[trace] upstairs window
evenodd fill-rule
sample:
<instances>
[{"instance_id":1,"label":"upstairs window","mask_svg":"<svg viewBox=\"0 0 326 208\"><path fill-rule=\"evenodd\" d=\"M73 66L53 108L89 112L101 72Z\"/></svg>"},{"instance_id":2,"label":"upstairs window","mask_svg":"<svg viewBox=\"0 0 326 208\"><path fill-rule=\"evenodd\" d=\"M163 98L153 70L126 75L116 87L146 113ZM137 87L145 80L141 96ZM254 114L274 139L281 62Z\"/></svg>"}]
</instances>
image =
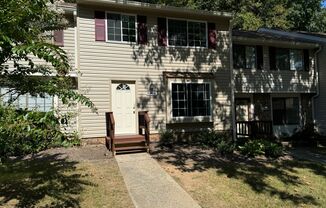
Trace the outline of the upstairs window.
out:
<instances>
[{"instance_id":1,"label":"upstairs window","mask_svg":"<svg viewBox=\"0 0 326 208\"><path fill-rule=\"evenodd\" d=\"M263 61L262 46L255 46L239 45L235 44L233 47L233 63L234 69L258 69L256 68L262 69Z\"/></svg>"},{"instance_id":2,"label":"upstairs window","mask_svg":"<svg viewBox=\"0 0 326 208\"><path fill-rule=\"evenodd\" d=\"M303 70L304 68L304 55L303 50L290 50L290 70Z\"/></svg>"},{"instance_id":3,"label":"upstairs window","mask_svg":"<svg viewBox=\"0 0 326 208\"><path fill-rule=\"evenodd\" d=\"M295 125L299 124L300 120L299 113L299 99L297 98L273 98L272 102L273 104L273 121L274 125Z\"/></svg>"},{"instance_id":4,"label":"upstairs window","mask_svg":"<svg viewBox=\"0 0 326 208\"><path fill-rule=\"evenodd\" d=\"M283 70L300 71L304 70L308 71L309 69L309 52L308 50L296 49L276 48L270 47L270 52L271 70Z\"/></svg>"},{"instance_id":5,"label":"upstairs window","mask_svg":"<svg viewBox=\"0 0 326 208\"><path fill-rule=\"evenodd\" d=\"M207 47L207 34L206 23L204 22L199 22L182 20L168 19L168 42L169 46L181 46L202 47Z\"/></svg>"},{"instance_id":6,"label":"upstairs window","mask_svg":"<svg viewBox=\"0 0 326 208\"><path fill-rule=\"evenodd\" d=\"M288 49L276 49L276 54L275 58L276 62L276 69L279 70L289 70L290 66L290 62L289 51Z\"/></svg>"},{"instance_id":7,"label":"upstairs window","mask_svg":"<svg viewBox=\"0 0 326 208\"><path fill-rule=\"evenodd\" d=\"M207 116L211 116L211 100L210 83L172 83L172 117L186 117Z\"/></svg>"},{"instance_id":8,"label":"upstairs window","mask_svg":"<svg viewBox=\"0 0 326 208\"><path fill-rule=\"evenodd\" d=\"M126 15L114 13L107 13L107 38L109 41L128 42L136 42L136 16L130 15Z\"/></svg>"}]
</instances>

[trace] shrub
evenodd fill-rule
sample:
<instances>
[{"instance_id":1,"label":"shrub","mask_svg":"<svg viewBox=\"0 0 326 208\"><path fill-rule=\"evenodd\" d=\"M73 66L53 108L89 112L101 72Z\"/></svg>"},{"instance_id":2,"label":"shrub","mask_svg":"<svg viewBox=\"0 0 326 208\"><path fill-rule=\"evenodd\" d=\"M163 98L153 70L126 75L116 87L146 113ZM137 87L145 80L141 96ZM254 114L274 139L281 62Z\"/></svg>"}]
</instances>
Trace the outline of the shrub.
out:
<instances>
[{"instance_id":1,"label":"shrub","mask_svg":"<svg viewBox=\"0 0 326 208\"><path fill-rule=\"evenodd\" d=\"M159 133L160 139L159 143L161 146L165 146L172 147L173 144L176 140L174 133L172 130L161 130Z\"/></svg>"},{"instance_id":2,"label":"shrub","mask_svg":"<svg viewBox=\"0 0 326 208\"><path fill-rule=\"evenodd\" d=\"M291 141L294 146L317 146L317 139L321 137L320 136L319 134L315 129L315 128L314 124L307 124L302 128L297 130L290 138Z\"/></svg>"},{"instance_id":3,"label":"shrub","mask_svg":"<svg viewBox=\"0 0 326 208\"><path fill-rule=\"evenodd\" d=\"M259 155L263 155L264 153L264 142L263 144L262 140L253 140L246 142L244 145L239 147L240 151L241 154L246 155L250 157L254 157Z\"/></svg>"},{"instance_id":4,"label":"shrub","mask_svg":"<svg viewBox=\"0 0 326 208\"><path fill-rule=\"evenodd\" d=\"M220 132L212 130L206 130L197 134L196 138L196 142L200 145L206 147L210 147L216 149L220 154L224 156L225 155L232 154L235 148L234 142L233 142L231 134L228 132Z\"/></svg>"},{"instance_id":5,"label":"shrub","mask_svg":"<svg viewBox=\"0 0 326 208\"><path fill-rule=\"evenodd\" d=\"M59 146L65 142L67 142L68 137L61 131L60 124L60 118L55 115L57 114L53 111L48 112L26 111L18 111L10 107L0 106L0 157L17 156L21 156L32 153L36 153L45 149L55 146Z\"/></svg>"},{"instance_id":6,"label":"shrub","mask_svg":"<svg viewBox=\"0 0 326 208\"><path fill-rule=\"evenodd\" d=\"M283 146L281 144L270 142L266 142L265 145L265 155L266 157L277 158L283 155Z\"/></svg>"},{"instance_id":7,"label":"shrub","mask_svg":"<svg viewBox=\"0 0 326 208\"><path fill-rule=\"evenodd\" d=\"M246 155L250 157L254 157L260 155L264 155L267 157L277 158L283 155L283 149L282 145L272 141L267 140L263 140L259 139L261 140L251 140L247 141L244 145L239 147L240 153L244 155Z\"/></svg>"},{"instance_id":8,"label":"shrub","mask_svg":"<svg viewBox=\"0 0 326 208\"><path fill-rule=\"evenodd\" d=\"M217 144L216 149L217 147L218 152L223 156L229 155L233 153L235 149L235 144L231 141L220 140Z\"/></svg>"}]
</instances>

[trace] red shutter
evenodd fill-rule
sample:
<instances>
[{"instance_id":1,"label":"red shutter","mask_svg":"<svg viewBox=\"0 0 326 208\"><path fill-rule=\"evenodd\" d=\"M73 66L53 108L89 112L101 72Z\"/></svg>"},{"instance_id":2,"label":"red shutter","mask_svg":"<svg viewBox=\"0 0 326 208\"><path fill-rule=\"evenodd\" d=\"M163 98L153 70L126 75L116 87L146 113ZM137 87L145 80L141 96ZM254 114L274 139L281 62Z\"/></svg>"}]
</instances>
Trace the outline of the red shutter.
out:
<instances>
[{"instance_id":1,"label":"red shutter","mask_svg":"<svg viewBox=\"0 0 326 208\"><path fill-rule=\"evenodd\" d=\"M95 40L98 41L105 41L105 12L101 11L95 11L95 16L94 14L95 20Z\"/></svg>"},{"instance_id":2,"label":"red shutter","mask_svg":"<svg viewBox=\"0 0 326 208\"><path fill-rule=\"evenodd\" d=\"M303 51L304 55L304 65L305 71L309 71L310 69L310 65L309 50L308 49L304 49Z\"/></svg>"},{"instance_id":3,"label":"red shutter","mask_svg":"<svg viewBox=\"0 0 326 208\"><path fill-rule=\"evenodd\" d=\"M161 46L167 46L167 29L166 18L158 18L157 21L158 27L157 25L158 39L158 45Z\"/></svg>"},{"instance_id":4,"label":"red shutter","mask_svg":"<svg viewBox=\"0 0 326 208\"><path fill-rule=\"evenodd\" d=\"M208 23L208 48L212 49L216 49L217 45L217 35L216 24L214 23Z\"/></svg>"},{"instance_id":5,"label":"red shutter","mask_svg":"<svg viewBox=\"0 0 326 208\"><path fill-rule=\"evenodd\" d=\"M147 18L146 16L142 16L138 15L137 17L138 25L138 44L147 44Z\"/></svg>"},{"instance_id":6,"label":"red shutter","mask_svg":"<svg viewBox=\"0 0 326 208\"><path fill-rule=\"evenodd\" d=\"M64 45L64 34L63 30L58 30L53 32L54 42L55 45L63 47Z\"/></svg>"}]
</instances>

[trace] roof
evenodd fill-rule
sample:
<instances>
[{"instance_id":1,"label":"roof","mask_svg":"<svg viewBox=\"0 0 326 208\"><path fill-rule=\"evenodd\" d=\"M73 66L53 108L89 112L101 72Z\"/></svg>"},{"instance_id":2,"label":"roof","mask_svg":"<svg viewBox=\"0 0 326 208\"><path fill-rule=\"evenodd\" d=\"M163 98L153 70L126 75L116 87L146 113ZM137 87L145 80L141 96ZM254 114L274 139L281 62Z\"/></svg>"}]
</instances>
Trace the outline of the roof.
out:
<instances>
[{"instance_id":1,"label":"roof","mask_svg":"<svg viewBox=\"0 0 326 208\"><path fill-rule=\"evenodd\" d=\"M273 40L281 41L294 42L312 43L316 43L315 41L309 40L302 38L298 37L294 37L287 35L283 35L271 33L266 33L260 30L256 31L250 31L234 30L232 33L234 37L243 37L252 39L256 39Z\"/></svg>"},{"instance_id":2,"label":"roof","mask_svg":"<svg viewBox=\"0 0 326 208\"><path fill-rule=\"evenodd\" d=\"M260 28L257 32L272 36L287 39L285 38L300 42L306 42L322 44L326 44L326 38L325 34L321 33L317 33L301 32L291 32L279 30L263 28Z\"/></svg>"},{"instance_id":3,"label":"roof","mask_svg":"<svg viewBox=\"0 0 326 208\"><path fill-rule=\"evenodd\" d=\"M122 6L125 8L138 9L140 8L145 9L152 11L171 12L176 12L186 14L193 14L202 16L221 17L230 19L233 17L231 13L226 12L212 11L198 10L181 7L177 7L164 5L160 4L153 4L142 2L123 0L77 0L77 4L93 5Z\"/></svg>"}]
</instances>

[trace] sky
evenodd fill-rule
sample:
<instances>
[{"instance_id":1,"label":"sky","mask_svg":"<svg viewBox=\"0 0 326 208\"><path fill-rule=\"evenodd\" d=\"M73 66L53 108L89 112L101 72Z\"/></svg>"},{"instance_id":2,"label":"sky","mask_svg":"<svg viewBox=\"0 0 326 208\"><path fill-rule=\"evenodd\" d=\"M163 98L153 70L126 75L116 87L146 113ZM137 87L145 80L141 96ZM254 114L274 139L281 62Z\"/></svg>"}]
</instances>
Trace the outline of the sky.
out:
<instances>
[{"instance_id":1,"label":"sky","mask_svg":"<svg viewBox=\"0 0 326 208\"><path fill-rule=\"evenodd\" d=\"M323 3L323 7L326 7L326 0L324 0Z\"/></svg>"}]
</instances>

